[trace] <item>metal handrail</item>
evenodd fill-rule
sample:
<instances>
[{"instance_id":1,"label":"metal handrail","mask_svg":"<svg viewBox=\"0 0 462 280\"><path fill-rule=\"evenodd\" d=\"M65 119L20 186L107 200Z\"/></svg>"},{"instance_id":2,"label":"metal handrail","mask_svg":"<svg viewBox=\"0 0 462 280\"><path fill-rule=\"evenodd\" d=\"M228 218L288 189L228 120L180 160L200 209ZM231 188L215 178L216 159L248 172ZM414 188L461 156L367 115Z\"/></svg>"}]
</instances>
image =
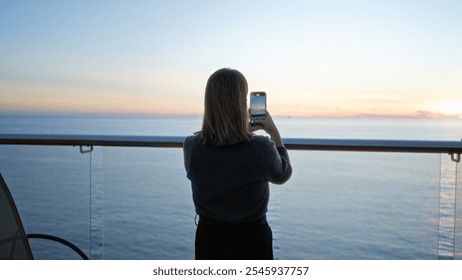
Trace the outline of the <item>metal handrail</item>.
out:
<instances>
[{"instance_id":1,"label":"metal handrail","mask_svg":"<svg viewBox=\"0 0 462 280\"><path fill-rule=\"evenodd\" d=\"M462 141L437 141L415 140L383 140L361 139L318 139L296 138L284 138L283 140L287 149L296 150L337 151L387 152L420 153L445 153L459 155L462 153ZM0 134L0 144L17 145L42 145L65 146L86 146L90 147L97 146L126 147L152 147L175 148L182 148L185 137L177 136L138 136L116 135L70 135L48 134Z\"/></svg>"}]
</instances>

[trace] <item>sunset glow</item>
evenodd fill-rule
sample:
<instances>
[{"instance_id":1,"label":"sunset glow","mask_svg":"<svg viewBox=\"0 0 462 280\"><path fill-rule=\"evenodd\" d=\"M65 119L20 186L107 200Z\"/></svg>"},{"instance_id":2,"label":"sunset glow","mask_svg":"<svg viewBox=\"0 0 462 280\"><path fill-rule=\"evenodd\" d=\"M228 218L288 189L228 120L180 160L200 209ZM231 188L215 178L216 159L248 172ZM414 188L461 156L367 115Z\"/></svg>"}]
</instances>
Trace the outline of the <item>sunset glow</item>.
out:
<instances>
[{"instance_id":1,"label":"sunset glow","mask_svg":"<svg viewBox=\"0 0 462 280\"><path fill-rule=\"evenodd\" d=\"M462 52L462 2L454 1L444 2L436 1L288 1L122 1L113 2L89 1L29 1L0 1L0 112L48 113L157 114L202 114L205 83L211 73L223 66L240 70L248 79L250 91L265 91L268 95L268 108L273 115L314 117L396 117L427 118L460 118L462 114Z\"/></svg>"},{"instance_id":2,"label":"sunset glow","mask_svg":"<svg viewBox=\"0 0 462 280\"><path fill-rule=\"evenodd\" d=\"M455 102L450 102L442 103L440 106L442 112L447 115L453 115L462 116L462 102L457 101Z\"/></svg>"}]
</instances>

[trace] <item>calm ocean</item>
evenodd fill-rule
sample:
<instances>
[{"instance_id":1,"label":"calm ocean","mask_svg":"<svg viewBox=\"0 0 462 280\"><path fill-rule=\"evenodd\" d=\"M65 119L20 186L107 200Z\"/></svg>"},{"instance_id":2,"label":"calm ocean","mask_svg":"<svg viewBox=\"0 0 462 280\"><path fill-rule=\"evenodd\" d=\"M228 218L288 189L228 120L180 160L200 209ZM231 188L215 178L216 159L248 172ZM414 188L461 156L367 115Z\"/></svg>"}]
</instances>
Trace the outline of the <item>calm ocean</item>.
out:
<instances>
[{"instance_id":1,"label":"calm ocean","mask_svg":"<svg viewBox=\"0 0 462 280\"><path fill-rule=\"evenodd\" d=\"M189 181L185 177L182 149L96 147L92 153L81 154L78 147L60 147L0 145L0 171L9 185L15 198L27 232L53 234L74 242L89 255L91 250L100 251L105 259L194 259L195 216ZM289 151L294 171L291 181L282 186L272 186L268 217L273 230L276 259L436 259L441 241L441 205L440 182L455 180L455 172L445 172L451 165L447 155L424 154ZM462 137L462 120L384 119L322 119L274 118L282 134L286 138L327 138L449 140L459 141ZM102 117L12 116L0 115L0 133L129 135L186 136L200 129L201 117ZM31 240L36 258L49 259L61 258L70 259L77 258L72 252L47 241ZM99 237L92 237L91 227L98 230ZM456 242L456 253L461 251L461 244ZM461 231L455 232L460 238Z\"/></svg>"}]
</instances>

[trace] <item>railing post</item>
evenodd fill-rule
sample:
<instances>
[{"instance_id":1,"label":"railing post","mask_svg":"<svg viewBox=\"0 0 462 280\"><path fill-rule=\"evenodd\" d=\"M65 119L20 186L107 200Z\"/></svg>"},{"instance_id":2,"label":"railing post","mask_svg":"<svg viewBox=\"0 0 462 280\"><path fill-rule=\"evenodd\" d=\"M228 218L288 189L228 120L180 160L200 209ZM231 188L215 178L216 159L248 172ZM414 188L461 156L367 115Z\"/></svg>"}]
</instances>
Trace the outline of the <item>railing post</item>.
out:
<instances>
[{"instance_id":1,"label":"railing post","mask_svg":"<svg viewBox=\"0 0 462 280\"><path fill-rule=\"evenodd\" d=\"M438 259L454 259L455 255L456 222L456 196L457 174L457 163L453 159L442 155L441 157L440 178L439 207L438 230L438 251L437 249Z\"/></svg>"},{"instance_id":2,"label":"railing post","mask_svg":"<svg viewBox=\"0 0 462 280\"><path fill-rule=\"evenodd\" d=\"M455 196L456 200L455 211L455 238L454 259L462 260L462 165L460 162L456 164L456 185Z\"/></svg>"},{"instance_id":3,"label":"railing post","mask_svg":"<svg viewBox=\"0 0 462 280\"><path fill-rule=\"evenodd\" d=\"M104 193L103 170L103 147L97 147L91 151L91 158L90 169L91 176L90 189L90 259L103 259L104 239L103 241L104 217Z\"/></svg>"}]
</instances>

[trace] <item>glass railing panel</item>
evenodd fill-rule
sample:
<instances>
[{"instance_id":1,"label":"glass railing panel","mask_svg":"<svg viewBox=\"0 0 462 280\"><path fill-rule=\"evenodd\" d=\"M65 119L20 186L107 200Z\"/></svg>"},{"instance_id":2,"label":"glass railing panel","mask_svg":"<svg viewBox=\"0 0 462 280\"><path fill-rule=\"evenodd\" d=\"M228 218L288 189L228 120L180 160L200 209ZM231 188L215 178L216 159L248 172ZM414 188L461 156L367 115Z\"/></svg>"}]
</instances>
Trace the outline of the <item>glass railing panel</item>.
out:
<instances>
[{"instance_id":1,"label":"glass railing panel","mask_svg":"<svg viewBox=\"0 0 462 280\"><path fill-rule=\"evenodd\" d=\"M182 149L141 148L119 148L105 147L104 152L104 259L194 259L195 213L192 198L190 184L185 175Z\"/></svg>"},{"instance_id":2,"label":"glass railing panel","mask_svg":"<svg viewBox=\"0 0 462 280\"><path fill-rule=\"evenodd\" d=\"M54 235L72 242L89 255L90 247L90 154L81 154L78 147L35 146L13 145L0 145L0 170L14 198L24 226L26 233L37 233ZM31 239L30 242L35 259L80 259L80 257L70 249L56 242L40 239Z\"/></svg>"},{"instance_id":3,"label":"glass railing panel","mask_svg":"<svg viewBox=\"0 0 462 280\"><path fill-rule=\"evenodd\" d=\"M289 151L294 171L292 179L283 186L271 186L271 197L268 214L268 219L274 234L275 258L283 259L461 259L461 168L446 155L433 154L305 151ZM52 234L72 241L93 259L194 259L195 215L190 186L185 174L182 149L172 148L96 147L89 153L81 153L78 147L0 145L0 169L16 200L27 232ZM32 240L31 244L38 259L79 259L77 255L66 248L48 241Z\"/></svg>"},{"instance_id":4,"label":"glass railing panel","mask_svg":"<svg viewBox=\"0 0 462 280\"><path fill-rule=\"evenodd\" d=\"M292 179L280 189L280 229L276 240L278 251L276 255L279 259L436 259L438 244L439 191L440 171L440 155L422 154L327 152L290 151L294 171Z\"/></svg>"}]
</instances>

